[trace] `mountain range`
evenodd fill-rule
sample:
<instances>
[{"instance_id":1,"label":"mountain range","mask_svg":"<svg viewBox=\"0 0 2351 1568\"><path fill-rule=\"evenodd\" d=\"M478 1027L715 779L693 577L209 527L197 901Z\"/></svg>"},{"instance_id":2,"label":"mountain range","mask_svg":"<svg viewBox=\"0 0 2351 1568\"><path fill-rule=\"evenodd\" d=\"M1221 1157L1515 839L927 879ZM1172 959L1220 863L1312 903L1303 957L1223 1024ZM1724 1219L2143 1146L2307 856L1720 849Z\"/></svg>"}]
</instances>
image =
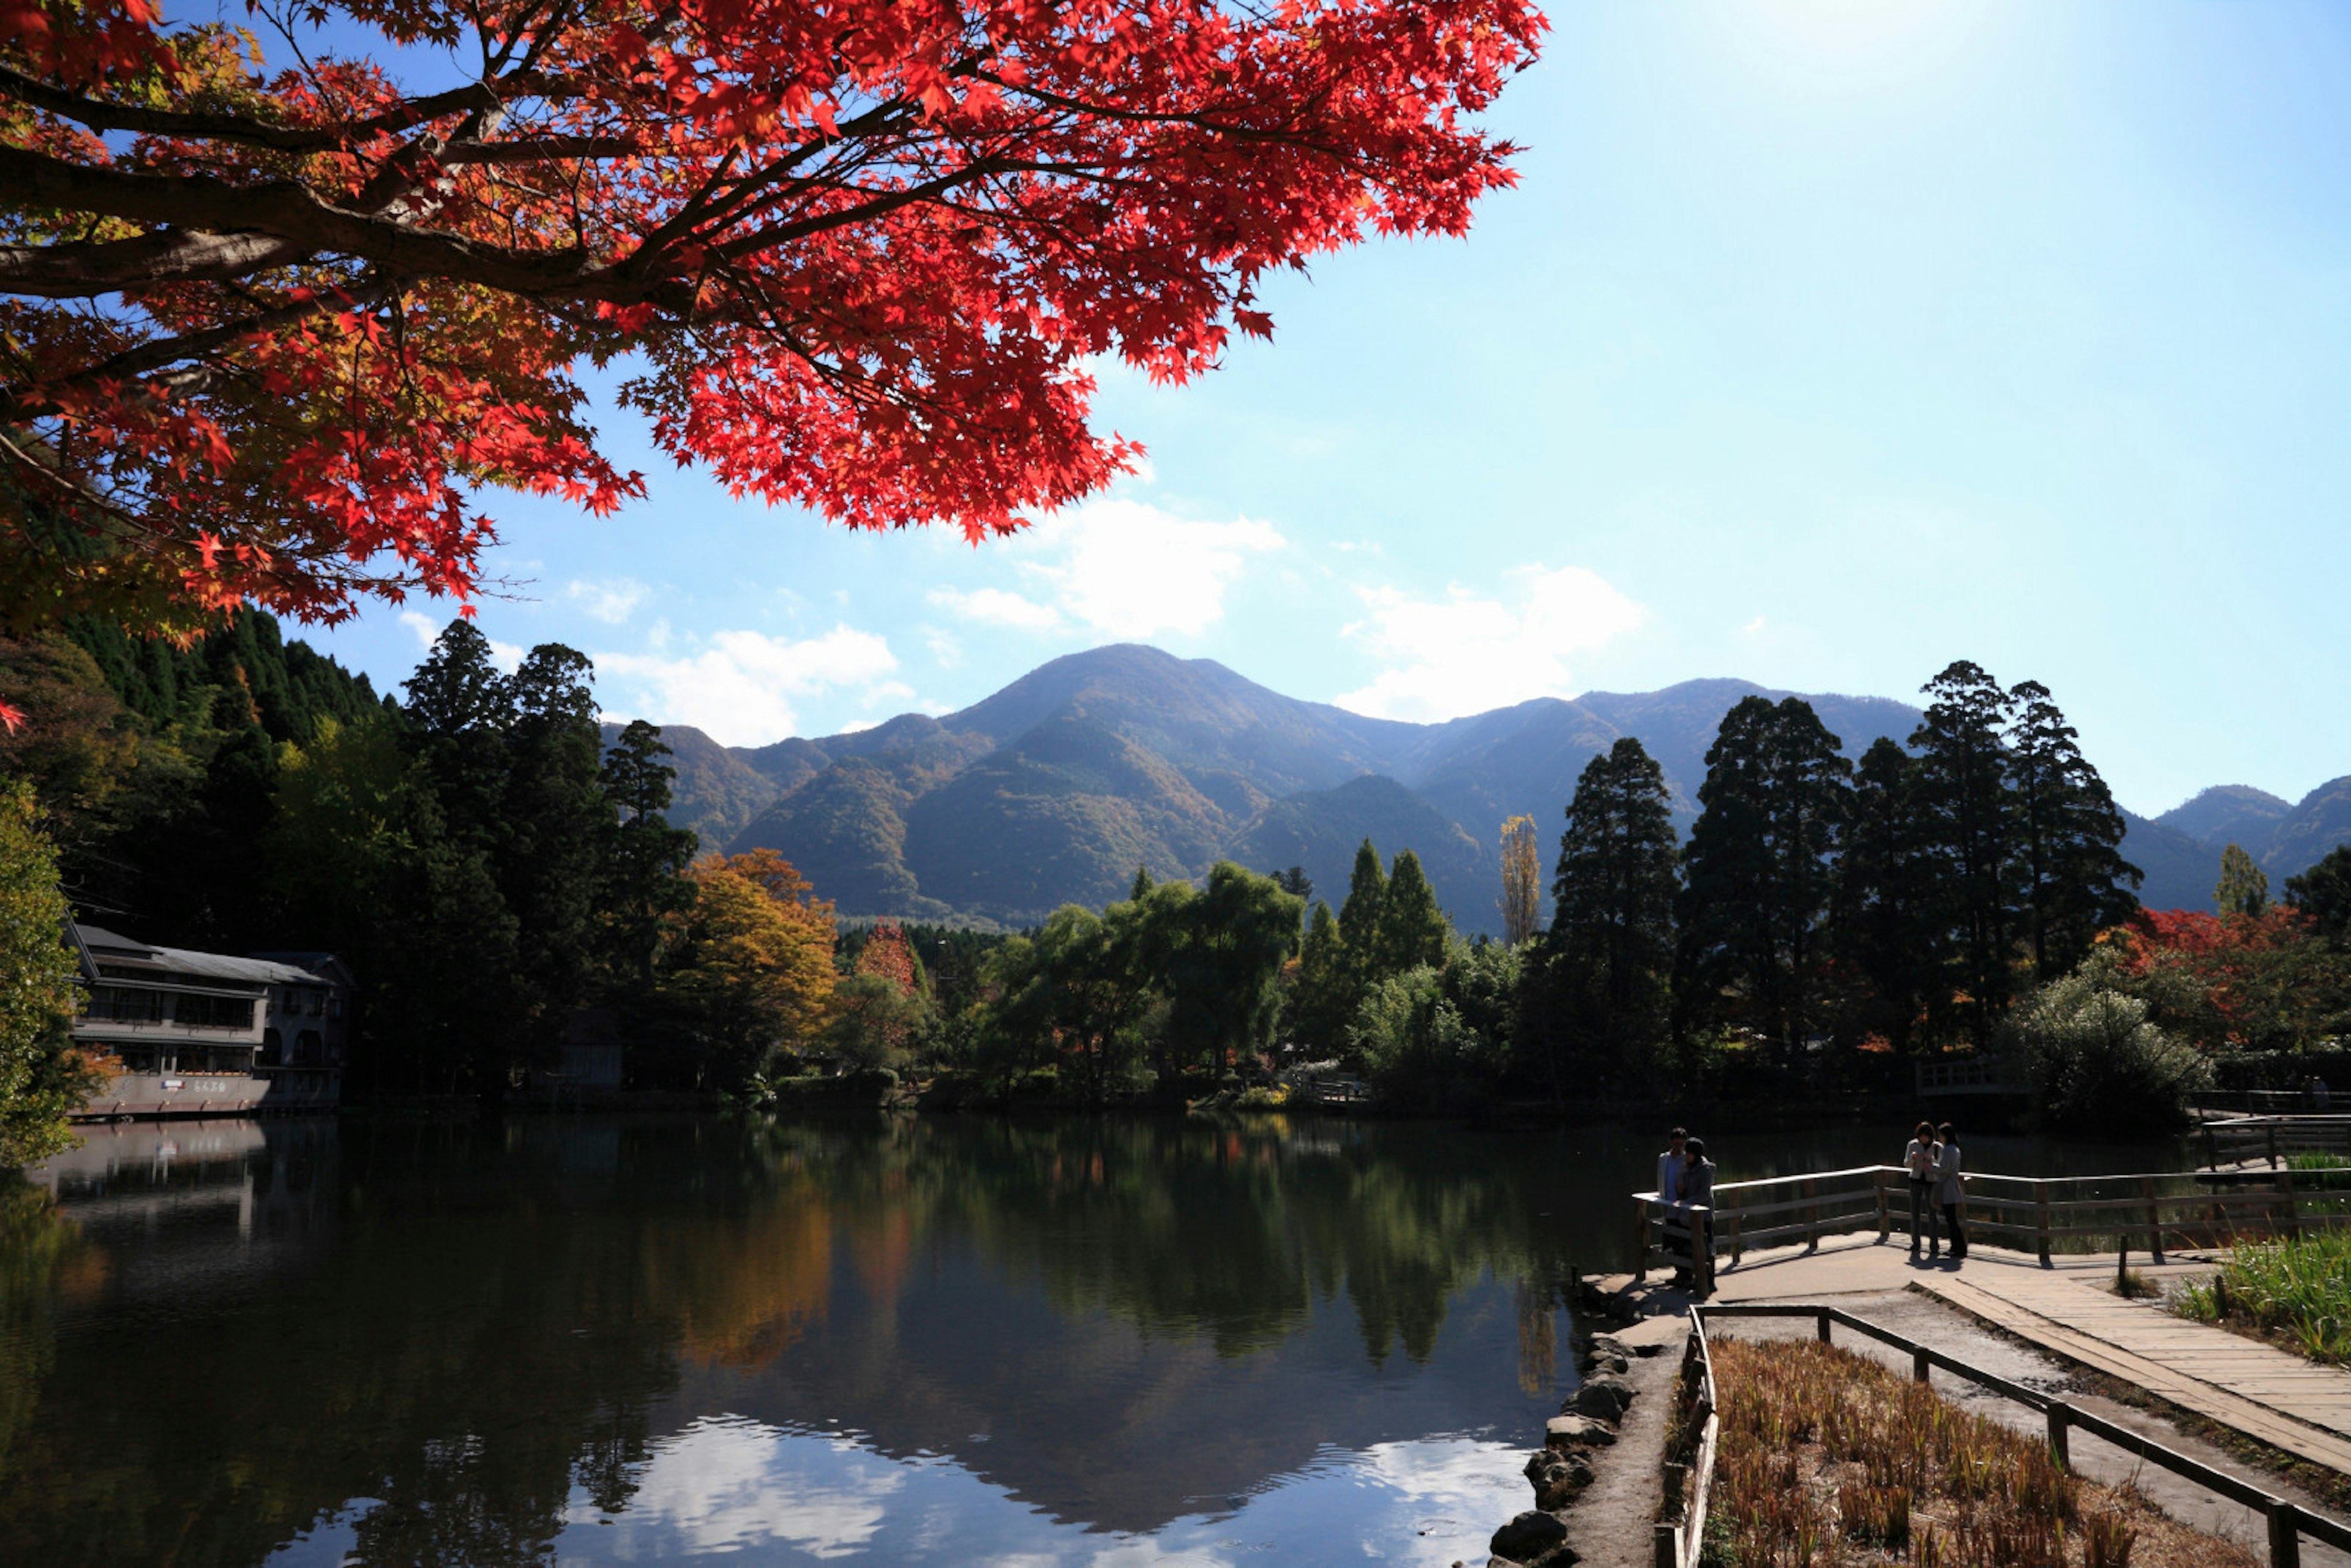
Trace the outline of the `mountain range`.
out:
<instances>
[{"instance_id":1,"label":"mountain range","mask_svg":"<svg viewBox=\"0 0 2351 1568\"><path fill-rule=\"evenodd\" d=\"M1723 714L1742 696L1791 695L1736 679L1691 680L1652 693L1538 699L1434 725L1380 719L1278 695L1215 663L1127 643L1056 658L970 707L938 717L909 713L862 731L732 748L687 726L664 728L677 769L672 821L698 831L705 848L773 848L790 859L841 913L1019 925L1070 902L1096 906L1124 894L1139 864L1159 878L1195 878L1222 857L1261 870L1303 866L1321 896L1343 895L1355 848L1367 836L1384 852L1414 849L1456 924L1468 932L1498 928L1498 830L1506 817L1526 812L1554 835L1580 770L1619 736L1635 735L1662 765L1680 830L1694 821L1706 754ZM2147 873L2141 898L2152 907L2210 908L2221 845L2241 842L2278 883L2351 837L2351 776L2294 804L2248 786L2218 786L2152 821L2128 813L2124 853ZM1882 735L1907 741L1921 713L1890 698L1804 695L1852 757Z\"/></svg>"}]
</instances>

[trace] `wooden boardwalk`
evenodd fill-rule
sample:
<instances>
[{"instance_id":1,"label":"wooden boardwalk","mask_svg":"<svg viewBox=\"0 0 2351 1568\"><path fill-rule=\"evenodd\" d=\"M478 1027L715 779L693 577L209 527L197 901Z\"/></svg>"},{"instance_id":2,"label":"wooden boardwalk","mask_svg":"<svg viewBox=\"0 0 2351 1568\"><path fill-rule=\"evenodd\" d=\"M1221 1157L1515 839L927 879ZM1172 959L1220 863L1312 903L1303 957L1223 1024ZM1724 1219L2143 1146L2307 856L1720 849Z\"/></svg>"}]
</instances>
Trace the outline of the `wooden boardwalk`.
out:
<instances>
[{"instance_id":1,"label":"wooden boardwalk","mask_svg":"<svg viewBox=\"0 0 2351 1568\"><path fill-rule=\"evenodd\" d=\"M1979 1248L1959 1267L1915 1265L1903 1246L1856 1239L1807 1253L1799 1248L1756 1255L1719 1274L1716 1300L1733 1301L1819 1299L1912 1287L2041 1348L2145 1389L2158 1398L2312 1463L2351 1476L2351 1371L2319 1365L2235 1333L2174 1317L2157 1305L2113 1295L2114 1257L2064 1258L2049 1268L2026 1255ZM2181 1257L2162 1267L2139 1269L2157 1282L2201 1270L2199 1260Z\"/></svg>"}]
</instances>

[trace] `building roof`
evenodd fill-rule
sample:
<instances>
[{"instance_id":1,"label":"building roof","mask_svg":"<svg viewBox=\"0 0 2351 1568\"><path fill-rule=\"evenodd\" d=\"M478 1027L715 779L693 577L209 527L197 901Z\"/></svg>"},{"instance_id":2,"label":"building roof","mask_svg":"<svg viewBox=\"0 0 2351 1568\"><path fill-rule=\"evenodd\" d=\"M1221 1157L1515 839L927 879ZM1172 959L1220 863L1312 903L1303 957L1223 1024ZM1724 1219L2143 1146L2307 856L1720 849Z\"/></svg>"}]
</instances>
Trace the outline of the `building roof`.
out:
<instances>
[{"instance_id":1,"label":"building roof","mask_svg":"<svg viewBox=\"0 0 2351 1568\"><path fill-rule=\"evenodd\" d=\"M330 985L335 982L306 967L273 958L246 957L145 945L97 927L76 925L75 935L92 956L132 959L171 973L219 980L263 985ZM302 955L325 960L329 955Z\"/></svg>"}]
</instances>

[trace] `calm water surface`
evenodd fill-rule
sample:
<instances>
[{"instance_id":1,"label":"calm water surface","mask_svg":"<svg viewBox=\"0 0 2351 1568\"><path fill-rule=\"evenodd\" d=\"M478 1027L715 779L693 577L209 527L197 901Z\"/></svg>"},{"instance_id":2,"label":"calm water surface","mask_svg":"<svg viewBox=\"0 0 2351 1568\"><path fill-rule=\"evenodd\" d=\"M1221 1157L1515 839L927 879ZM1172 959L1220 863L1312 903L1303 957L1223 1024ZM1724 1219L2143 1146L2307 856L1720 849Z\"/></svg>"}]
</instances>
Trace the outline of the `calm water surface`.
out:
<instances>
[{"instance_id":1,"label":"calm water surface","mask_svg":"<svg viewBox=\"0 0 2351 1568\"><path fill-rule=\"evenodd\" d=\"M1525 1502L1517 1462L1573 1380L1562 1285L1573 1270L1618 1265L1632 1188L1648 1185L1656 1140L1604 1131L1515 1134L1336 1122L880 1120L861 1123L541 1118L484 1125L229 1122L95 1129L85 1147L0 1197L0 1562L52 1564L597 1564L651 1562L1113 1564L1479 1561L1491 1529ZM1711 1138L1725 1179L1896 1158L1904 1132ZM2158 1167L2172 1152L1984 1139L1968 1144L1971 1166L2025 1174Z\"/></svg>"}]
</instances>

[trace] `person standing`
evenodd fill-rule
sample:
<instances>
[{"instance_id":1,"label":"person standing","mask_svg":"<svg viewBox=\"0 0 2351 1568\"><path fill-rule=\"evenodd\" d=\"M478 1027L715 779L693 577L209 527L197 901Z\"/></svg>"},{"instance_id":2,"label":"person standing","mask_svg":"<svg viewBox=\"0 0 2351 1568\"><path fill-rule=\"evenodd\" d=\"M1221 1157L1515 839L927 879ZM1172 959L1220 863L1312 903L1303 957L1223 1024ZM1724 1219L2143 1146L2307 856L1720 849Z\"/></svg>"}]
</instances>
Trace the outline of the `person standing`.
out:
<instances>
[{"instance_id":1,"label":"person standing","mask_svg":"<svg viewBox=\"0 0 2351 1568\"><path fill-rule=\"evenodd\" d=\"M1657 1155L1656 1186L1657 1201L1665 1207L1662 1228L1665 1251L1670 1256L1682 1256L1686 1251L1687 1217L1681 1210L1687 1135L1685 1128L1677 1126L1671 1129L1667 1151Z\"/></svg>"},{"instance_id":2,"label":"person standing","mask_svg":"<svg viewBox=\"0 0 2351 1568\"><path fill-rule=\"evenodd\" d=\"M1914 1258L1919 1254L1922 1236L1928 1244L1929 1259L1939 1255L1939 1238L1935 1217L1935 1187L1940 1152L1933 1124L1921 1120L1902 1156L1907 1173L1910 1205L1910 1252Z\"/></svg>"},{"instance_id":3,"label":"person standing","mask_svg":"<svg viewBox=\"0 0 2351 1568\"><path fill-rule=\"evenodd\" d=\"M1685 1148L1686 1166L1681 1184L1682 1199L1687 1218L1688 1253L1687 1285L1702 1296L1709 1291L1711 1281L1711 1213L1717 1166L1708 1158L1702 1138L1687 1138Z\"/></svg>"},{"instance_id":4,"label":"person standing","mask_svg":"<svg viewBox=\"0 0 2351 1568\"><path fill-rule=\"evenodd\" d=\"M1950 1257L1956 1261L1965 1259L1969 1241L1960 1218L1964 1200L1961 1170L1961 1151L1952 1124L1947 1122L1938 1127L1940 1147L1937 1166L1938 1175L1936 1198L1941 1207L1950 1243Z\"/></svg>"},{"instance_id":5,"label":"person standing","mask_svg":"<svg viewBox=\"0 0 2351 1568\"><path fill-rule=\"evenodd\" d=\"M1669 1134L1667 1150L1657 1156L1657 1195L1660 1201L1668 1205L1677 1204L1681 1199L1682 1181L1686 1165L1687 1132L1683 1127L1675 1126Z\"/></svg>"}]
</instances>

